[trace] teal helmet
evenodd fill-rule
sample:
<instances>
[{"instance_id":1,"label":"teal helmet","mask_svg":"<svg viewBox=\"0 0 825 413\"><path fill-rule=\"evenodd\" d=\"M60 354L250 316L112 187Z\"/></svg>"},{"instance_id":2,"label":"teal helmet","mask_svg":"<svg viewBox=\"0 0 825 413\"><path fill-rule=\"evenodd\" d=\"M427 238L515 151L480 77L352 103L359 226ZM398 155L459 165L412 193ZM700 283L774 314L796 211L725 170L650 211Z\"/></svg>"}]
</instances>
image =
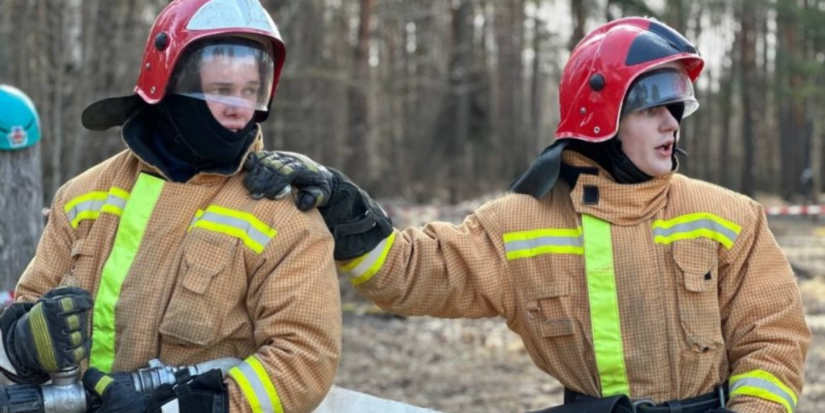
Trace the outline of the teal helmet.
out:
<instances>
[{"instance_id":1,"label":"teal helmet","mask_svg":"<svg viewBox=\"0 0 825 413\"><path fill-rule=\"evenodd\" d=\"M0 84L0 150L9 150L22 149L33 145L40 140L41 136L39 117L31 99L18 89L7 85Z\"/></svg>"}]
</instances>

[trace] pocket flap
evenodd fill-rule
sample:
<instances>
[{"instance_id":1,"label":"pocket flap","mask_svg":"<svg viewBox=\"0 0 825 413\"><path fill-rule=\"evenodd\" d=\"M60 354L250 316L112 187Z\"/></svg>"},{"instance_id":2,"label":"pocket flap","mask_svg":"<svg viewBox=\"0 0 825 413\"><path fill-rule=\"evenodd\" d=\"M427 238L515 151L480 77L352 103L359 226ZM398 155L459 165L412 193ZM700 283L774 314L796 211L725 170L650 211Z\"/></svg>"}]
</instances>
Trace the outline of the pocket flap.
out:
<instances>
[{"instance_id":1,"label":"pocket flap","mask_svg":"<svg viewBox=\"0 0 825 413\"><path fill-rule=\"evenodd\" d=\"M573 334L573 324L571 319L557 319L555 320L547 320L541 323L541 337L553 337L564 336Z\"/></svg>"},{"instance_id":2,"label":"pocket flap","mask_svg":"<svg viewBox=\"0 0 825 413\"><path fill-rule=\"evenodd\" d=\"M675 263L683 273L685 286L688 291L697 292L704 292L710 290L712 284L716 283L715 270L718 264L718 244L713 241L702 239L676 241L673 245L673 255Z\"/></svg>"},{"instance_id":3,"label":"pocket flap","mask_svg":"<svg viewBox=\"0 0 825 413\"><path fill-rule=\"evenodd\" d=\"M190 235L190 239L184 251L185 274L182 283L182 287L199 294L203 294L214 276L222 272L227 266L234 255L236 244L235 240L228 242L224 239L213 239L220 234L213 234L202 231L195 231Z\"/></svg>"},{"instance_id":4,"label":"pocket flap","mask_svg":"<svg viewBox=\"0 0 825 413\"><path fill-rule=\"evenodd\" d=\"M674 242L672 251L675 263L684 273L699 274L705 274L713 270L717 264L718 244L713 241L702 239L695 239L693 240L685 240Z\"/></svg>"}]
</instances>

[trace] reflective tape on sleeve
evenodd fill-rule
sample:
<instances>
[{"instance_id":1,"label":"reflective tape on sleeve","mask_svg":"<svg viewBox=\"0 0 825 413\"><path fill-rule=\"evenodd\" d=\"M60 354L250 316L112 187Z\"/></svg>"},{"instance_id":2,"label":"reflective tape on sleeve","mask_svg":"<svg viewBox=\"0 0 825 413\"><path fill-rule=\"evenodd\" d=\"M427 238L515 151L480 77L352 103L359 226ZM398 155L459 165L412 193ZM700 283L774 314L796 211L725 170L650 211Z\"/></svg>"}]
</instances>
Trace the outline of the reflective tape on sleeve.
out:
<instances>
[{"instance_id":1,"label":"reflective tape on sleeve","mask_svg":"<svg viewBox=\"0 0 825 413\"><path fill-rule=\"evenodd\" d=\"M229 370L228 374L237 384L241 390L250 407L254 413L284 413L279 396L274 385L265 369L258 359L254 355L249 357L241 364Z\"/></svg>"},{"instance_id":2,"label":"reflective tape on sleeve","mask_svg":"<svg viewBox=\"0 0 825 413\"><path fill-rule=\"evenodd\" d=\"M370 252L344 265L338 265L339 272L340 272L348 277L353 285L359 285L366 282L379 272L385 262L390 250L394 243L397 233L394 231L391 235L383 240Z\"/></svg>"},{"instance_id":3,"label":"reflective tape on sleeve","mask_svg":"<svg viewBox=\"0 0 825 413\"><path fill-rule=\"evenodd\" d=\"M782 405L788 413L792 413L797 403L797 396L793 391L772 374L763 370L756 370L733 376L729 379L730 395L731 398L741 395L754 397L777 403Z\"/></svg>"}]
</instances>

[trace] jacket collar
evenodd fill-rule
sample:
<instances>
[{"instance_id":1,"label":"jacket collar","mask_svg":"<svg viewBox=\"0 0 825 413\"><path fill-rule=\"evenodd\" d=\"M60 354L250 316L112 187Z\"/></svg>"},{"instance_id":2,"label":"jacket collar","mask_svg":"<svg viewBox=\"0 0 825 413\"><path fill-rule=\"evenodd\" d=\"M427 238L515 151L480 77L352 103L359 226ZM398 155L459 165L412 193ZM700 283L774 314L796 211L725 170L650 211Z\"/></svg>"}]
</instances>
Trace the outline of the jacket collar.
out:
<instances>
[{"instance_id":1,"label":"jacket collar","mask_svg":"<svg viewBox=\"0 0 825 413\"><path fill-rule=\"evenodd\" d=\"M146 133L145 123L138 114L125 122L121 130L121 137L134 156L140 161L141 172L146 172L163 178L168 181L172 182L161 163L141 136ZM258 131L256 137L241 159L240 163L232 168L225 168L221 170L206 170L198 173L188 180L186 184L202 185L206 186L219 185L223 183L230 177L240 172L243 168L243 164L249 153L263 150L263 138L261 128L257 125Z\"/></svg>"},{"instance_id":2,"label":"jacket collar","mask_svg":"<svg viewBox=\"0 0 825 413\"><path fill-rule=\"evenodd\" d=\"M562 154L563 175L571 185L570 198L577 213L590 215L615 225L626 226L635 225L651 219L666 206L670 182L678 167L669 173L638 184L618 184L611 175L594 161L578 153L566 150Z\"/></svg>"}]
</instances>

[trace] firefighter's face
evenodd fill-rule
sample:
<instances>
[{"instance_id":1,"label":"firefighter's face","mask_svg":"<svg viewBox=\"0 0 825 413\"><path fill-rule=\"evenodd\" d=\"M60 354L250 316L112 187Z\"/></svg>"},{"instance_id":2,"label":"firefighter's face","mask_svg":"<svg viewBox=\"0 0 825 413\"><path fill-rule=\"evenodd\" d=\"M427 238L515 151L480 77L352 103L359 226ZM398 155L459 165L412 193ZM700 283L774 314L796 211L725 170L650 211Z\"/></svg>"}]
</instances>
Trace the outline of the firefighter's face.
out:
<instances>
[{"instance_id":1,"label":"firefighter's face","mask_svg":"<svg viewBox=\"0 0 825 413\"><path fill-rule=\"evenodd\" d=\"M665 105L632 112L626 115L620 122L618 136L622 144L622 149L635 166L648 175L654 177L661 176L670 172L673 166L672 156L678 136L679 123Z\"/></svg>"},{"instance_id":2,"label":"firefighter's face","mask_svg":"<svg viewBox=\"0 0 825 413\"><path fill-rule=\"evenodd\" d=\"M234 132L241 130L251 121L255 113L255 106L261 84L260 74L257 62L252 56L233 57L224 55L213 59L204 60L201 65L201 79L203 91L206 95L227 98L222 100L206 99L209 109L217 121L226 128Z\"/></svg>"}]
</instances>

